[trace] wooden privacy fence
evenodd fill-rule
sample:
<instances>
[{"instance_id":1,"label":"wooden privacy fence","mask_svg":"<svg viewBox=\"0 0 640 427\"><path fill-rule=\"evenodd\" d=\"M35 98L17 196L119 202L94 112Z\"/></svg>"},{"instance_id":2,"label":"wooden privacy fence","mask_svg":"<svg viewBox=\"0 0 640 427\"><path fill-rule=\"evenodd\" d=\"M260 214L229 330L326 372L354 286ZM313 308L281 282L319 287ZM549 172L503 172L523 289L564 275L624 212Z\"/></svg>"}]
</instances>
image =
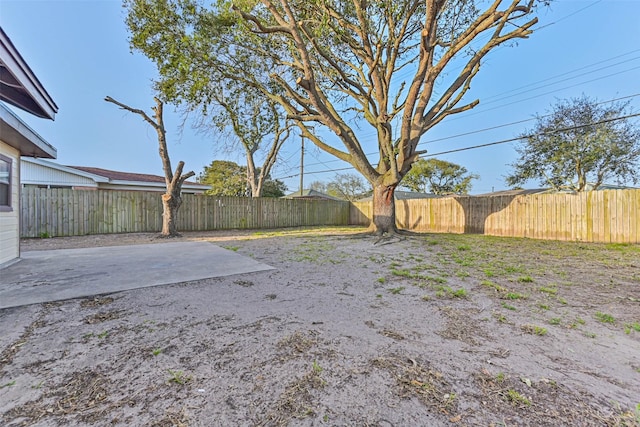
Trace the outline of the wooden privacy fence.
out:
<instances>
[{"instance_id":1,"label":"wooden privacy fence","mask_svg":"<svg viewBox=\"0 0 640 427\"><path fill-rule=\"evenodd\" d=\"M49 189L26 187L21 190L21 237L65 236L110 233L143 232L159 232L162 227L162 211L161 192L93 190ZM183 203L178 213L178 230L183 231L254 228L252 229L321 225L347 225L349 215L349 202L293 199L217 197L200 195L183 195Z\"/></svg>"},{"instance_id":2,"label":"wooden privacy fence","mask_svg":"<svg viewBox=\"0 0 640 427\"><path fill-rule=\"evenodd\" d=\"M510 196L460 196L396 201L396 214L398 227L409 230L430 232L473 233L500 236L523 237L539 239L595 242L640 243L640 189L624 190L607 190L570 194L541 194ZM368 225L372 216L371 202L357 202L352 204L349 223L356 225Z\"/></svg>"}]
</instances>

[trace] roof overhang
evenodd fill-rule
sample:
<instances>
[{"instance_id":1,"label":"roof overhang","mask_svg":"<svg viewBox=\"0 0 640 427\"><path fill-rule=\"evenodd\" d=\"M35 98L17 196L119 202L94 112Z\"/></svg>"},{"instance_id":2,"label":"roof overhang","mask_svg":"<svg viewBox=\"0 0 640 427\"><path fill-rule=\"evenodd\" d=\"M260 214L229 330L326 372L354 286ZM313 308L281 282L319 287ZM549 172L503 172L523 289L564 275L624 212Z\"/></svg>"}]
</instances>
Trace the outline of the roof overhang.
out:
<instances>
[{"instance_id":1,"label":"roof overhang","mask_svg":"<svg viewBox=\"0 0 640 427\"><path fill-rule=\"evenodd\" d=\"M58 110L57 106L13 44L4 31L0 27L0 100L4 101L39 117L53 120Z\"/></svg>"},{"instance_id":2,"label":"roof overhang","mask_svg":"<svg viewBox=\"0 0 640 427\"><path fill-rule=\"evenodd\" d=\"M9 109L0 102L0 140L18 150L22 155L36 157L53 158L57 158L57 150L33 130Z\"/></svg>"}]
</instances>

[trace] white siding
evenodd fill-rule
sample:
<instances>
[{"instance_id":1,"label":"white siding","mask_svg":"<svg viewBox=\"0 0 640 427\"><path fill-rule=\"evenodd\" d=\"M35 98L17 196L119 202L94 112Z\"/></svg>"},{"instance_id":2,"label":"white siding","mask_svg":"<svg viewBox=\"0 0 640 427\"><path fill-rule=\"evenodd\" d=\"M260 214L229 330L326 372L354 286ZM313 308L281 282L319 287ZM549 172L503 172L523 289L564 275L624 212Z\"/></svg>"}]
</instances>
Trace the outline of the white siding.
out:
<instances>
[{"instance_id":1,"label":"white siding","mask_svg":"<svg viewBox=\"0 0 640 427\"><path fill-rule=\"evenodd\" d=\"M22 184L50 185L53 186L70 186L91 187L96 188L97 184L93 179L48 167L25 161L23 160L20 180Z\"/></svg>"},{"instance_id":2,"label":"white siding","mask_svg":"<svg viewBox=\"0 0 640 427\"><path fill-rule=\"evenodd\" d=\"M12 160L11 181L11 203L13 210L6 212L0 210L0 266L19 257L19 216L20 212L19 203L20 199L19 194L19 168L20 162L18 149L17 150L0 140L0 154L10 158Z\"/></svg>"}]
</instances>

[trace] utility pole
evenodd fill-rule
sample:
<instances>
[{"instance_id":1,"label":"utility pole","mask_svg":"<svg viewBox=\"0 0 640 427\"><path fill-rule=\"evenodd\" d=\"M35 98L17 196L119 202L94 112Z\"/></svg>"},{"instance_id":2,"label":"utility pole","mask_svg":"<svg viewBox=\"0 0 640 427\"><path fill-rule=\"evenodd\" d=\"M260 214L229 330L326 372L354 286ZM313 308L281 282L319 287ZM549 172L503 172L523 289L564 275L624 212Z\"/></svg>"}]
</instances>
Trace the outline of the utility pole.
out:
<instances>
[{"instance_id":1,"label":"utility pole","mask_svg":"<svg viewBox=\"0 0 640 427\"><path fill-rule=\"evenodd\" d=\"M302 136L301 139L301 154L300 175L300 194L301 198L303 196L304 180L304 136Z\"/></svg>"}]
</instances>

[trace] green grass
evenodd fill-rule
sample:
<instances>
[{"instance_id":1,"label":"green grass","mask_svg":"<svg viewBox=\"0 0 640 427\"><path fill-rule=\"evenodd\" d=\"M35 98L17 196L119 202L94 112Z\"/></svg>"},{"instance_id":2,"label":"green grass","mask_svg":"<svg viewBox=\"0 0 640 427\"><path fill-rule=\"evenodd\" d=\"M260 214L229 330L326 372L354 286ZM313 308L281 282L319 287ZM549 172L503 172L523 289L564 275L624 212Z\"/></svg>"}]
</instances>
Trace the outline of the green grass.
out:
<instances>
[{"instance_id":1,"label":"green grass","mask_svg":"<svg viewBox=\"0 0 640 427\"><path fill-rule=\"evenodd\" d=\"M447 297L450 298L466 298L468 295L466 289L462 288L455 290L450 287L446 286L438 286L436 289L436 297L441 298Z\"/></svg>"},{"instance_id":2,"label":"green grass","mask_svg":"<svg viewBox=\"0 0 640 427\"><path fill-rule=\"evenodd\" d=\"M500 313L494 313L493 315L496 320L500 323L506 323L508 322L507 317Z\"/></svg>"},{"instance_id":3,"label":"green grass","mask_svg":"<svg viewBox=\"0 0 640 427\"><path fill-rule=\"evenodd\" d=\"M632 331L639 332L640 332L640 323L636 322L630 324L628 323L624 325L624 329L626 334L630 334Z\"/></svg>"},{"instance_id":4,"label":"green grass","mask_svg":"<svg viewBox=\"0 0 640 427\"><path fill-rule=\"evenodd\" d=\"M485 274L485 276L491 278L496 276L496 274L494 270L489 268L485 268L483 271Z\"/></svg>"},{"instance_id":5,"label":"green grass","mask_svg":"<svg viewBox=\"0 0 640 427\"><path fill-rule=\"evenodd\" d=\"M168 371L170 375L169 379L168 380L169 383L174 383L179 385L183 385L192 380L191 376L184 373L183 371L179 370L174 371L174 370L169 369Z\"/></svg>"},{"instance_id":6,"label":"green grass","mask_svg":"<svg viewBox=\"0 0 640 427\"><path fill-rule=\"evenodd\" d=\"M392 268L391 270L391 274L395 276L409 278L417 278L415 277L417 276L408 269L400 269Z\"/></svg>"},{"instance_id":7,"label":"green grass","mask_svg":"<svg viewBox=\"0 0 640 427\"><path fill-rule=\"evenodd\" d=\"M403 286L399 286L401 287L391 288L387 290L392 294L396 295L401 293L406 288Z\"/></svg>"},{"instance_id":8,"label":"green grass","mask_svg":"<svg viewBox=\"0 0 640 427\"><path fill-rule=\"evenodd\" d=\"M534 335L543 336L547 334L547 329L536 325L527 324L521 326L521 330L526 333Z\"/></svg>"},{"instance_id":9,"label":"green grass","mask_svg":"<svg viewBox=\"0 0 640 427\"><path fill-rule=\"evenodd\" d=\"M508 290L507 289L491 281L487 280L483 280L480 284L483 286L491 288L498 292L505 292Z\"/></svg>"},{"instance_id":10,"label":"green grass","mask_svg":"<svg viewBox=\"0 0 640 427\"><path fill-rule=\"evenodd\" d=\"M560 325L561 323L561 319L559 318L553 318L549 320L549 323L552 325Z\"/></svg>"},{"instance_id":11,"label":"green grass","mask_svg":"<svg viewBox=\"0 0 640 427\"><path fill-rule=\"evenodd\" d=\"M606 246L604 247L609 250L613 250L625 253L640 252L640 246L627 243L612 243L604 245Z\"/></svg>"},{"instance_id":12,"label":"green grass","mask_svg":"<svg viewBox=\"0 0 640 427\"><path fill-rule=\"evenodd\" d=\"M509 292L505 294L503 298L505 299L514 300L524 299L528 298L524 295L516 292Z\"/></svg>"},{"instance_id":13,"label":"green grass","mask_svg":"<svg viewBox=\"0 0 640 427\"><path fill-rule=\"evenodd\" d=\"M595 318L599 321L603 323L615 324L615 319L612 315L598 311L598 312L595 313Z\"/></svg>"},{"instance_id":14,"label":"green grass","mask_svg":"<svg viewBox=\"0 0 640 427\"><path fill-rule=\"evenodd\" d=\"M543 293L545 293L551 295L556 295L557 293L557 288L553 287L540 287L538 290Z\"/></svg>"},{"instance_id":15,"label":"green grass","mask_svg":"<svg viewBox=\"0 0 640 427\"><path fill-rule=\"evenodd\" d=\"M530 283L534 281L532 277L527 275L526 276L522 276L518 278L518 282L525 283Z\"/></svg>"},{"instance_id":16,"label":"green grass","mask_svg":"<svg viewBox=\"0 0 640 427\"><path fill-rule=\"evenodd\" d=\"M516 307L510 305L505 302L502 302L501 306L506 309L509 310L515 311L517 310Z\"/></svg>"},{"instance_id":17,"label":"green grass","mask_svg":"<svg viewBox=\"0 0 640 427\"><path fill-rule=\"evenodd\" d=\"M523 404L529 406L531 406L531 401L528 399L523 395L516 391L512 389L509 389L504 396L506 400L516 404Z\"/></svg>"}]
</instances>

